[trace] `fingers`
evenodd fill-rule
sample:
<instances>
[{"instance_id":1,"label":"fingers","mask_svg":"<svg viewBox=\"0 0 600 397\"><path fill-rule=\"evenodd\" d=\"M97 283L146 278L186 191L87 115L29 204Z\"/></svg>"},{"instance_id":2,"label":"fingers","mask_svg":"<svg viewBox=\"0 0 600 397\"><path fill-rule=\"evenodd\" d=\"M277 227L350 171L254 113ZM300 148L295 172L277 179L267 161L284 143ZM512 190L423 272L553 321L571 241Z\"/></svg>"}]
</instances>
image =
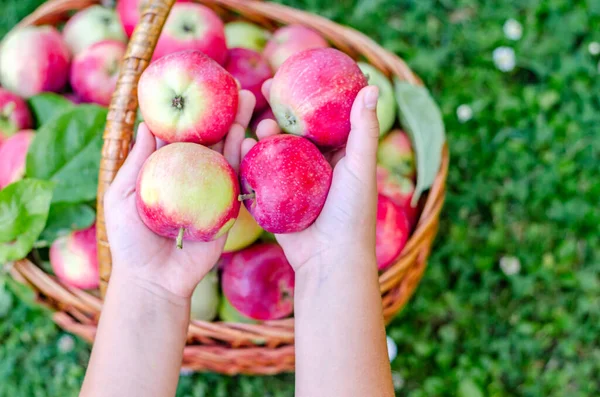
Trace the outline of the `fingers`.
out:
<instances>
[{"instance_id":1,"label":"fingers","mask_svg":"<svg viewBox=\"0 0 600 397\"><path fill-rule=\"evenodd\" d=\"M242 142L241 151L241 158L243 159L246 155L257 143L256 139L251 138L247 138Z\"/></svg>"},{"instance_id":2,"label":"fingers","mask_svg":"<svg viewBox=\"0 0 600 397\"><path fill-rule=\"evenodd\" d=\"M245 132L252 116L256 100L253 94L250 91L244 90L239 91L239 99L238 110L235 121L228 133L224 141L214 146L215 150L219 149L237 173L241 159L241 147L245 136Z\"/></svg>"},{"instance_id":3,"label":"fingers","mask_svg":"<svg viewBox=\"0 0 600 397\"><path fill-rule=\"evenodd\" d=\"M271 78L264 82L261 88L261 91L264 96L269 103L270 103L270 92L272 84L273 79Z\"/></svg>"},{"instance_id":4,"label":"fingers","mask_svg":"<svg viewBox=\"0 0 600 397\"><path fill-rule=\"evenodd\" d=\"M235 119L235 123L239 124L245 129L247 128L253 113L256 102L256 98L254 96L250 91L246 90L240 90L239 93L238 111Z\"/></svg>"},{"instance_id":5,"label":"fingers","mask_svg":"<svg viewBox=\"0 0 600 397\"><path fill-rule=\"evenodd\" d=\"M145 123L141 123L138 129L136 142L131 152L117 174L111 186L111 190L116 190L122 192L133 191L135 186L138 174L146 159L156 150L157 142Z\"/></svg>"},{"instance_id":6,"label":"fingers","mask_svg":"<svg viewBox=\"0 0 600 397\"><path fill-rule=\"evenodd\" d=\"M259 140L261 140L271 136L279 134L281 131L276 121L271 119L265 119L260 122L257 127L256 131L256 135Z\"/></svg>"},{"instance_id":7,"label":"fingers","mask_svg":"<svg viewBox=\"0 0 600 397\"><path fill-rule=\"evenodd\" d=\"M346 147L346 162L351 172L363 181L368 181L374 179L376 167L376 153L378 144L379 132L379 126L376 111L378 96L378 88L374 86L367 86L360 91L353 105L350 118L351 124L351 130Z\"/></svg>"}]
</instances>

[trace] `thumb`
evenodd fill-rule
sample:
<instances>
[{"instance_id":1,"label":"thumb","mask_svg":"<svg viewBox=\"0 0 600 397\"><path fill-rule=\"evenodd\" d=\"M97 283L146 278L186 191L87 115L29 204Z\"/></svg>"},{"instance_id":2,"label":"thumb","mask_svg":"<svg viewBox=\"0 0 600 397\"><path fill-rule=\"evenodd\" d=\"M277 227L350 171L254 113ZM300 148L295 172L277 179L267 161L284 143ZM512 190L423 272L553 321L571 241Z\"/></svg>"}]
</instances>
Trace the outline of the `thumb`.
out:
<instances>
[{"instance_id":1,"label":"thumb","mask_svg":"<svg viewBox=\"0 0 600 397\"><path fill-rule=\"evenodd\" d=\"M367 86L360 91L355 100L350 114L351 128L346 148L346 165L354 175L364 182L374 180L376 167L376 157L379 135L379 126L376 111L379 92L377 86Z\"/></svg>"}]
</instances>

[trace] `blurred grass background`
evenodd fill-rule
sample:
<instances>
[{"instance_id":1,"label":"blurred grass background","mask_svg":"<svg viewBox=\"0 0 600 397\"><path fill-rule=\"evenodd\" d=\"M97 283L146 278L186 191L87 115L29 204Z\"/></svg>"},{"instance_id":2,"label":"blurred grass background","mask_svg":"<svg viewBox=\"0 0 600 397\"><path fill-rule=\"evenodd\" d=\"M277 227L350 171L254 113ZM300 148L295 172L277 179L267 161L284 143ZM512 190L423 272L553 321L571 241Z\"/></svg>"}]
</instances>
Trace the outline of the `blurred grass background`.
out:
<instances>
[{"instance_id":1,"label":"blurred grass background","mask_svg":"<svg viewBox=\"0 0 600 397\"><path fill-rule=\"evenodd\" d=\"M340 0L331 3L318 0L284 0L286 4L314 12L363 31L385 47L401 55L424 80L443 110L451 153L448 197L442 216L442 226L425 276L413 299L387 330L397 343L400 352L392 364L398 396L596 396L600 394L600 245L598 227L600 223L598 172L600 168L600 59L592 42L600 42L600 0L509 0L499 1L453 0ZM25 304L5 288L0 288L0 396L76 396L89 358L89 346L57 329L46 313ZM228 377L212 374L194 374L181 377L177 396L293 396L293 375L266 377ZM4 35L10 28L43 1L39 0L3 0L0 4L0 34ZM492 52L502 46L514 49L516 68L502 73L494 64ZM522 39L509 40L502 27L511 18L522 24Z\"/></svg>"}]
</instances>

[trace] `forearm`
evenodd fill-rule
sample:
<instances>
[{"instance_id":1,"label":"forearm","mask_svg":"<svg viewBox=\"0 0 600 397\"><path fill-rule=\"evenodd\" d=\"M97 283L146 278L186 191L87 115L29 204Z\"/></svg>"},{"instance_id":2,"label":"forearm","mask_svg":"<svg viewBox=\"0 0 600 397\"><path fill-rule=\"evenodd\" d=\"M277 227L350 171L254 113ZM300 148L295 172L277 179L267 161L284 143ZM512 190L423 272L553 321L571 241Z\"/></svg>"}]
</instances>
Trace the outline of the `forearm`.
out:
<instances>
[{"instance_id":1,"label":"forearm","mask_svg":"<svg viewBox=\"0 0 600 397\"><path fill-rule=\"evenodd\" d=\"M296 273L295 307L296 353L296 396L394 396L385 338L385 332L375 259L374 257L360 259L356 258L309 264L300 268Z\"/></svg>"},{"instance_id":2,"label":"forearm","mask_svg":"<svg viewBox=\"0 0 600 397\"><path fill-rule=\"evenodd\" d=\"M176 389L189 320L189 301L169 293L155 284L116 273L111 279L104 304L95 341L81 394L85 397L96 396L162 396L174 396Z\"/></svg>"}]
</instances>

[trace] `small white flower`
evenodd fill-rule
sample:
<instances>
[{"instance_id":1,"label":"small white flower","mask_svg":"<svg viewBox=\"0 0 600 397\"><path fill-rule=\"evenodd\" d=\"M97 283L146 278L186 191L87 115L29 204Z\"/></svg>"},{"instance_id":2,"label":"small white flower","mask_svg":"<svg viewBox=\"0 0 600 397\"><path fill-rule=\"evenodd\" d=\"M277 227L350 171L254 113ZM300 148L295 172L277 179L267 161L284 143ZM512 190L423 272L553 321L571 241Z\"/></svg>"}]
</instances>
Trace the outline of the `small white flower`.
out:
<instances>
[{"instance_id":1,"label":"small white flower","mask_svg":"<svg viewBox=\"0 0 600 397\"><path fill-rule=\"evenodd\" d=\"M189 376L193 374L194 372L194 371L188 368L183 367L183 368L180 369L180 376Z\"/></svg>"},{"instance_id":2,"label":"small white flower","mask_svg":"<svg viewBox=\"0 0 600 397\"><path fill-rule=\"evenodd\" d=\"M461 104L461 105L457 107L456 112L457 117L460 122L464 123L472 119L473 114L473 110L472 109L469 105L465 104Z\"/></svg>"},{"instance_id":3,"label":"small white flower","mask_svg":"<svg viewBox=\"0 0 600 397\"><path fill-rule=\"evenodd\" d=\"M395 390L399 390L402 389L405 383L405 381L401 374L397 372L393 371L392 372L392 377L393 385Z\"/></svg>"},{"instance_id":4,"label":"small white flower","mask_svg":"<svg viewBox=\"0 0 600 397\"><path fill-rule=\"evenodd\" d=\"M590 42L588 46L588 50L590 54L595 56L600 54L600 43L593 41L595 42Z\"/></svg>"},{"instance_id":5,"label":"small white flower","mask_svg":"<svg viewBox=\"0 0 600 397\"><path fill-rule=\"evenodd\" d=\"M73 350L75 343L74 339L72 336L68 335L64 335L59 338L57 345L58 343L58 350L63 353L67 353Z\"/></svg>"},{"instance_id":6,"label":"small white flower","mask_svg":"<svg viewBox=\"0 0 600 397\"><path fill-rule=\"evenodd\" d=\"M519 40L522 36L522 30L523 32L522 26L519 22L513 19L508 19L503 26L503 32L507 38L514 41Z\"/></svg>"},{"instance_id":7,"label":"small white flower","mask_svg":"<svg viewBox=\"0 0 600 397\"><path fill-rule=\"evenodd\" d=\"M519 273L521 269L521 265L519 259L511 256L501 257L499 264L501 269L506 276L514 275Z\"/></svg>"},{"instance_id":8,"label":"small white flower","mask_svg":"<svg viewBox=\"0 0 600 397\"><path fill-rule=\"evenodd\" d=\"M390 362L394 360L394 359L397 355L397 346L393 340L388 335L386 338L387 343L387 347L389 360Z\"/></svg>"},{"instance_id":9,"label":"small white flower","mask_svg":"<svg viewBox=\"0 0 600 397\"><path fill-rule=\"evenodd\" d=\"M504 72L512 71L516 64L515 53L513 49L509 47L502 46L497 48L493 52L493 57L494 63L498 69Z\"/></svg>"}]
</instances>

